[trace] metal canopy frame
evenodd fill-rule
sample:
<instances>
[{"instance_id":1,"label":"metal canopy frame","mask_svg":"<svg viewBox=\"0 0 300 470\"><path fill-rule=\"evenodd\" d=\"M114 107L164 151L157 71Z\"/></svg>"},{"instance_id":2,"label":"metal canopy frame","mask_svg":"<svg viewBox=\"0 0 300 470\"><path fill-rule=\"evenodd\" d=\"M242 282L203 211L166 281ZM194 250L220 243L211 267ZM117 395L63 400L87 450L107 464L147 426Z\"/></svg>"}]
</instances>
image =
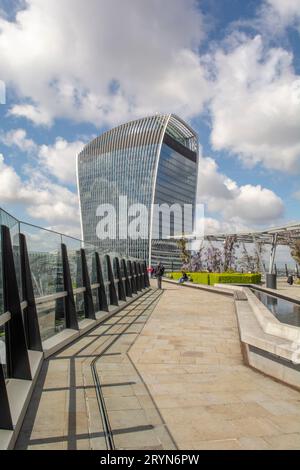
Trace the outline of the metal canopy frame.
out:
<instances>
[{"instance_id":1,"label":"metal canopy frame","mask_svg":"<svg viewBox=\"0 0 300 470\"><path fill-rule=\"evenodd\" d=\"M279 245L291 247L295 241L300 240L300 222L297 222L278 227L273 227L261 231L230 233L208 234L200 237L194 234L188 235L183 234L175 237L170 237L170 239L177 240L181 238L185 238L189 241L198 240L207 241L211 244L213 242L219 242L223 243L230 238L234 237L235 243L247 244L245 243L254 244L255 250L259 257L261 265L266 274L266 270L258 248L258 244L270 245L270 259L268 273L272 274L276 268L275 261L276 249Z\"/></svg>"},{"instance_id":2,"label":"metal canopy frame","mask_svg":"<svg viewBox=\"0 0 300 470\"><path fill-rule=\"evenodd\" d=\"M281 245L290 246L292 242L300 238L300 222L278 227L270 228L265 230L259 231L248 232L232 233L209 234L204 236L204 240L219 242L224 242L227 238L232 236L236 237L236 242L248 243L259 242L266 244L273 245L274 243L274 235L276 235L276 245Z\"/></svg>"}]
</instances>

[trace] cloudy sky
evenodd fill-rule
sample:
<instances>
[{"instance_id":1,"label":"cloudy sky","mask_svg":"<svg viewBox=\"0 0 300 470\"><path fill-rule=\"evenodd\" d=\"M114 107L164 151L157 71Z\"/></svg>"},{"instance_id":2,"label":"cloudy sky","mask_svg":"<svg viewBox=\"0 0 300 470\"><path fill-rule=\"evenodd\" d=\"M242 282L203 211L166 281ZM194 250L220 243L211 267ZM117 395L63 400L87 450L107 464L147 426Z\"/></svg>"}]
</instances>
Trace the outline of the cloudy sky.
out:
<instances>
[{"instance_id":1,"label":"cloudy sky","mask_svg":"<svg viewBox=\"0 0 300 470\"><path fill-rule=\"evenodd\" d=\"M75 157L85 143L98 134L124 121L158 112L174 112L188 121L198 131L201 148L198 200L206 205L207 230L213 231L264 227L300 220L300 0L0 0L0 79L6 84L6 104L0 104L0 205L24 220L79 236L78 203L75 176Z\"/></svg>"}]
</instances>

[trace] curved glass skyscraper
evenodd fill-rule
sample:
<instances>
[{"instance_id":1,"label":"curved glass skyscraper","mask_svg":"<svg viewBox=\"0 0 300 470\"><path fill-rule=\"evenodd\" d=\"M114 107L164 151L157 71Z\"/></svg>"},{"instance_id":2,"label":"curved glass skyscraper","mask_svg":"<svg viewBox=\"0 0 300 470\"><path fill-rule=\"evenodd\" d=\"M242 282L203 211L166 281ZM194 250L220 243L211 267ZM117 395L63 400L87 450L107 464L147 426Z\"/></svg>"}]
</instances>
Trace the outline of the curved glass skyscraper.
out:
<instances>
[{"instance_id":1,"label":"curved glass skyscraper","mask_svg":"<svg viewBox=\"0 0 300 470\"><path fill-rule=\"evenodd\" d=\"M183 121L178 116L171 115L156 115L126 123L104 133L86 145L77 158L77 171L81 213L82 235L85 241L97 245L104 251L115 251L146 260L151 266L161 260L166 266L180 267L179 253L176 242L168 237L161 239L161 225L154 216L154 206L164 204L171 205L176 204L183 208L184 204L192 206L192 211L184 215L192 230L196 195L198 160L198 141L196 133ZM127 196L128 206L135 204L144 204L148 210L147 236L143 239L122 238L117 235L116 239L101 240L97 237L96 228L99 221L96 212L99 205L110 204L115 207L118 214L121 196ZM174 221L171 213L171 235L182 234L182 224ZM124 221L123 216L117 223L119 229Z\"/></svg>"}]
</instances>

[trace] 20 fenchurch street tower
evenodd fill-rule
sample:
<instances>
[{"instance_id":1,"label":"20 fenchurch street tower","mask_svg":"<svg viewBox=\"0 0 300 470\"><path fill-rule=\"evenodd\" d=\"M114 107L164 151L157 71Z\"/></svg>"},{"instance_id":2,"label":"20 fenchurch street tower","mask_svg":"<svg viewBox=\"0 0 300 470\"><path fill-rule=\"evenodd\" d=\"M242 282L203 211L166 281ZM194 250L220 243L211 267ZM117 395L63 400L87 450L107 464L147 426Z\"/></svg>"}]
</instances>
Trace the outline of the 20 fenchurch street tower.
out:
<instances>
[{"instance_id":1,"label":"20 fenchurch street tower","mask_svg":"<svg viewBox=\"0 0 300 470\"><path fill-rule=\"evenodd\" d=\"M101 251L114 251L145 260L152 266L161 260L166 266L180 267L180 259L176 241L171 238L161 236L161 218L155 219L153 207L164 204L170 206L175 204L183 207L189 205L192 209L189 216L190 230L193 230L197 181L198 159L198 138L192 128L176 115L155 115L126 123L104 133L86 145L77 158L78 183L80 200L82 232L85 241L98 245ZM117 219L118 230L124 221L124 215L120 209L120 198L126 195L128 206L142 204L148 208L147 237L135 239L119 237L119 229L116 238L99 239L96 230L100 218L96 216L98 205L111 204L121 216ZM171 235L181 234L183 230L181 224L172 223L172 212L171 215Z\"/></svg>"}]
</instances>

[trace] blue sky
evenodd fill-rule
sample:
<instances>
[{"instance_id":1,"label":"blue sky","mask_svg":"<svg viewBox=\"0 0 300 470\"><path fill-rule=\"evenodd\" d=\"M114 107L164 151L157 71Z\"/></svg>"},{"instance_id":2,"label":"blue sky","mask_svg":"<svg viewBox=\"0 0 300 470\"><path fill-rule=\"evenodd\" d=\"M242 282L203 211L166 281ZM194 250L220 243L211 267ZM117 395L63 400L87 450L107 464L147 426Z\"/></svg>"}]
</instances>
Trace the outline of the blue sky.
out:
<instances>
[{"instance_id":1,"label":"blue sky","mask_svg":"<svg viewBox=\"0 0 300 470\"><path fill-rule=\"evenodd\" d=\"M22 1L0 0L0 79L6 83L6 104L0 104L0 205L24 220L79 236L78 205L75 176L75 157L85 143L96 135L122 122L156 112L174 112L188 121L198 133L201 146L198 198L206 207L207 231L239 230L264 227L300 220L300 186L300 0L88 0L32 0Z\"/></svg>"}]
</instances>

